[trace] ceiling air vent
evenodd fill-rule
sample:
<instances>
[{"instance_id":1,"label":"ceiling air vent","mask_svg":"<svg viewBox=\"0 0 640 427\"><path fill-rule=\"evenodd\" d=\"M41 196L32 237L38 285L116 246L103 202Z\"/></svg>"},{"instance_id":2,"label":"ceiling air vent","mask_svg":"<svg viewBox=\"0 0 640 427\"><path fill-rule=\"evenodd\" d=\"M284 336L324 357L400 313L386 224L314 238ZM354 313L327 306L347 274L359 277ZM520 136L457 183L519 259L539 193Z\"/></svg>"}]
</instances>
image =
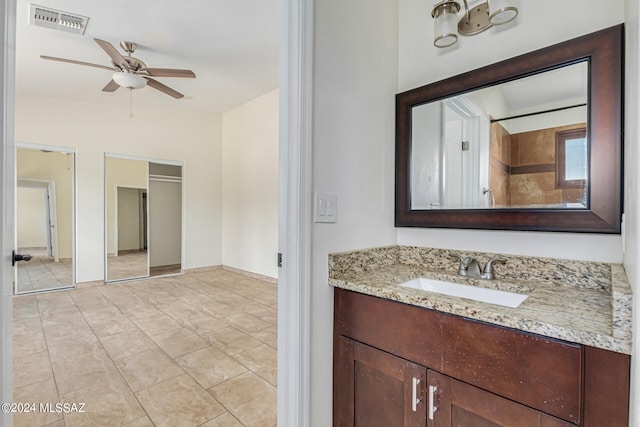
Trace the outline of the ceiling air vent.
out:
<instances>
[{"instance_id":1,"label":"ceiling air vent","mask_svg":"<svg viewBox=\"0 0 640 427\"><path fill-rule=\"evenodd\" d=\"M30 4L30 24L32 25L79 34L84 34L89 18L84 16L61 11L32 4Z\"/></svg>"}]
</instances>

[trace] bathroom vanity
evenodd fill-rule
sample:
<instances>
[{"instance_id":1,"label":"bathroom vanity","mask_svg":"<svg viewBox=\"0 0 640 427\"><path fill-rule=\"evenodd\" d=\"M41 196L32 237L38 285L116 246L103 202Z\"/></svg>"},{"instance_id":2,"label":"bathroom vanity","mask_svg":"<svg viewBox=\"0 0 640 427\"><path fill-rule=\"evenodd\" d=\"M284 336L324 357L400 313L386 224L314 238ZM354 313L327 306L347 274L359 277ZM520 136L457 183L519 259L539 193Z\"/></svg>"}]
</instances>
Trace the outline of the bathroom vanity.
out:
<instances>
[{"instance_id":1,"label":"bathroom vanity","mask_svg":"<svg viewBox=\"0 0 640 427\"><path fill-rule=\"evenodd\" d=\"M334 425L339 426L545 426L628 426L632 295L621 265L501 255L507 263L495 266L495 281L457 276L458 256L472 256L484 263L498 255L425 248L395 246L330 255L330 284L335 287L334 340ZM527 299L516 308L399 286L417 277L525 294Z\"/></svg>"}]
</instances>

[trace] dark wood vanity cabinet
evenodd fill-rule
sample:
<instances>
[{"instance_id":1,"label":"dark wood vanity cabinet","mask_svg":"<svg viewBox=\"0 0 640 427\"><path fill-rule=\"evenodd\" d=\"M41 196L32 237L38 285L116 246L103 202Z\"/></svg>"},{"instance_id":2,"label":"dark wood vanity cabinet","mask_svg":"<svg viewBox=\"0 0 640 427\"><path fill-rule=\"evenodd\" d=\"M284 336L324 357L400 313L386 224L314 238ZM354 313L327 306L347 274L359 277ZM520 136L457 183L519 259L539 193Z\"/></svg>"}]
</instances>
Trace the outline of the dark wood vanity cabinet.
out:
<instances>
[{"instance_id":1,"label":"dark wood vanity cabinet","mask_svg":"<svg viewBox=\"0 0 640 427\"><path fill-rule=\"evenodd\" d=\"M425 426L430 427L568 427L576 425L590 427L622 427L628 424L629 368L630 356L565 342L340 289L335 289L334 353L334 426L401 427Z\"/></svg>"}]
</instances>

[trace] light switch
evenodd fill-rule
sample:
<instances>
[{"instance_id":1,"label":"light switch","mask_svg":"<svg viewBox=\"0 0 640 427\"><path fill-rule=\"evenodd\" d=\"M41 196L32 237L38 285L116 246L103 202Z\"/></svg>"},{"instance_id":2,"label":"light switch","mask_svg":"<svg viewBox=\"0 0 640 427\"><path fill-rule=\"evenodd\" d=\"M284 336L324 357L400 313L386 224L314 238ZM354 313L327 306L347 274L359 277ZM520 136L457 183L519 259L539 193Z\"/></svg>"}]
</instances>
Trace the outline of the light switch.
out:
<instances>
[{"instance_id":1,"label":"light switch","mask_svg":"<svg viewBox=\"0 0 640 427\"><path fill-rule=\"evenodd\" d=\"M314 192L314 222L319 223L335 223L337 218L337 195L332 193Z\"/></svg>"}]
</instances>

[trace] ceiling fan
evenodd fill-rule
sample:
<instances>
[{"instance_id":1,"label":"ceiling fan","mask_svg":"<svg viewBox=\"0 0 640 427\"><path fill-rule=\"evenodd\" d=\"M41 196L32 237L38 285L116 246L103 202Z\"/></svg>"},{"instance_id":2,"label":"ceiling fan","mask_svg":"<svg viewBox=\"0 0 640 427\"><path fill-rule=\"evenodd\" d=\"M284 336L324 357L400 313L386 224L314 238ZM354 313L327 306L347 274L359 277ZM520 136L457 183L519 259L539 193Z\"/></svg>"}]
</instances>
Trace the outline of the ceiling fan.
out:
<instances>
[{"instance_id":1,"label":"ceiling fan","mask_svg":"<svg viewBox=\"0 0 640 427\"><path fill-rule=\"evenodd\" d=\"M161 68L150 68L142 61L132 56L137 48L137 44L129 41L124 41L119 44L127 54L126 56L121 55L113 45L106 41L94 38L95 42L108 54L111 59L112 67L74 60L43 55L40 57L44 59L100 68L113 71L112 80L101 90L107 92L114 92L120 87L124 87L130 89L138 89L149 86L177 99L184 98L183 94L152 78L153 77L169 77L192 78L196 77L194 72L190 70Z\"/></svg>"}]
</instances>

